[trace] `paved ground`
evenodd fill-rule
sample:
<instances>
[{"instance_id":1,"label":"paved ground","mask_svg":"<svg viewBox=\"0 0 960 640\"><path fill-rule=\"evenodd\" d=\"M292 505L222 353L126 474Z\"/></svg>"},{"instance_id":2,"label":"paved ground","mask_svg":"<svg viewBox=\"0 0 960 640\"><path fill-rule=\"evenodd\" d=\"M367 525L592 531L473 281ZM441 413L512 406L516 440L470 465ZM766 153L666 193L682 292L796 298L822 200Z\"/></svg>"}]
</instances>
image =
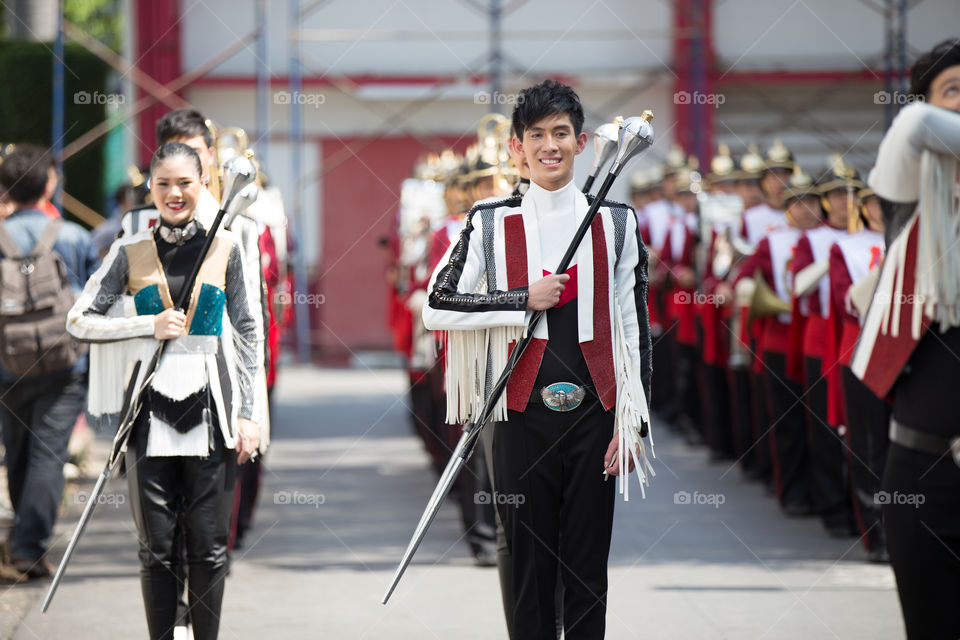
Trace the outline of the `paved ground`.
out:
<instances>
[{"instance_id":1,"label":"paved ground","mask_svg":"<svg viewBox=\"0 0 960 640\"><path fill-rule=\"evenodd\" d=\"M435 481L418 443L411 435L404 407L404 375L397 371L287 369L283 371L276 396L277 419L258 519L245 548L238 552L227 588L222 638L496 638L505 636L495 570L474 568L459 533L455 508L446 504L388 607L379 601ZM787 520L760 487L746 483L724 465L709 464L703 451L690 449L667 433L655 431L658 475L645 501L636 493L628 504L618 504L611 562L608 638L744 638L783 638L900 639L903 635L892 574L888 567L868 565L856 540L829 540L814 520ZM135 540L123 481L111 483L48 615L39 613L40 587L19 588L0 594L0 626L25 614L12 636L18 640L69 638L74 640L146 637L138 584ZM63 548L90 484L68 498L70 513L58 529L58 550Z\"/></svg>"}]
</instances>

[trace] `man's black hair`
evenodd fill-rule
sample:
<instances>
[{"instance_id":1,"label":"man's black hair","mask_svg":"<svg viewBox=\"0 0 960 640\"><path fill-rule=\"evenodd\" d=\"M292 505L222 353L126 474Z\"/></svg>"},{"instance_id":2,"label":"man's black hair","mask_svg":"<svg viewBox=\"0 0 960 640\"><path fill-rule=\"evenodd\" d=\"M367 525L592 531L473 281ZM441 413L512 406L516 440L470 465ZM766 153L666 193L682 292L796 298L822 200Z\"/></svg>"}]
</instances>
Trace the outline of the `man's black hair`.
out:
<instances>
[{"instance_id":1,"label":"man's black hair","mask_svg":"<svg viewBox=\"0 0 960 640\"><path fill-rule=\"evenodd\" d=\"M552 79L548 79L537 85L524 89L519 95L512 116L512 126L516 136L522 140L525 130L544 118L557 114L564 113L568 115L573 126L575 135L579 135L582 130L584 119L584 112L579 98L574 90L569 86Z\"/></svg>"},{"instance_id":2,"label":"man's black hair","mask_svg":"<svg viewBox=\"0 0 960 640\"><path fill-rule=\"evenodd\" d=\"M933 80L942 72L950 67L960 65L960 38L951 38L940 43L930 50L919 57L911 68L909 94L923 99L930 98L929 93Z\"/></svg>"},{"instance_id":3,"label":"man's black hair","mask_svg":"<svg viewBox=\"0 0 960 640\"><path fill-rule=\"evenodd\" d=\"M7 193L10 200L19 204L29 204L35 202L44 196L48 178L48 170L52 165L52 158L45 148L30 144L18 144L12 152L3 158L0 168L0 185Z\"/></svg>"},{"instance_id":4,"label":"man's black hair","mask_svg":"<svg viewBox=\"0 0 960 640\"><path fill-rule=\"evenodd\" d=\"M173 140L183 138L192 138L201 134L208 148L214 146L214 135L208 126L204 117L199 111L191 109L181 109L169 112L158 121L156 129L157 144L162 145Z\"/></svg>"}]
</instances>

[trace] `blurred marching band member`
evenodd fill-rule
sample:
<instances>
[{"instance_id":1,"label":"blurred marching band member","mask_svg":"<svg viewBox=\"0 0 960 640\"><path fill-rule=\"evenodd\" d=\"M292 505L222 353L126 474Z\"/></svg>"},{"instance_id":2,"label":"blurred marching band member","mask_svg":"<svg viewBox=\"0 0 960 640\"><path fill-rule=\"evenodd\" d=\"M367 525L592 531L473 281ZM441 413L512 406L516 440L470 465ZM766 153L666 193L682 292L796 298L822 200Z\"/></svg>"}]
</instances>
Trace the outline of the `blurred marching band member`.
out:
<instances>
[{"instance_id":1,"label":"blurred marching band member","mask_svg":"<svg viewBox=\"0 0 960 640\"><path fill-rule=\"evenodd\" d=\"M867 276L881 264L884 252L884 223L879 199L870 188L861 188L858 194L858 215L863 229L839 238L830 249L829 264L830 302L829 351L834 354L835 364L826 373L828 385L828 425L846 425L847 456L853 506L859 532L871 562L888 562L885 538L881 521L881 505L876 501L888 449L889 405L874 395L850 370L850 361L863 320L862 312L866 310L862 302L855 301L855 285L861 284Z\"/></svg>"},{"instance_id":2,"label":"blurred marching band member","mask_svg":"<svg viewBox=\"0 0 960 640\"><path fill-rule=\"evenodd\" d=\"M856 192L862 185L855 170L845 165L838 154L818 185L822 208L827 215L823 224L804 232L797 242L790 268L793 282L793 315L790 328L790 347L787 360L787 375L804 387L803 404L806 411L811 470L810 488L813 508L820 516L826 529L832 536L843 537L856 534L848 478L844 438L846 426L828 420L827 374L836 366L826 348L829 343L830 282L828 278L830 249L834 244L848 235L848 213L856 207Z\"/></svg>"},{"instance_id":3,"label":"blurred marching band member","mask_svg":"<svg viewBox=\"0 0 960 640\"><path fill-rule=\"evenodd\" d=\"M650 398L651 406L669 426L680 428L680 403L677 398L674 360L674 329L668 317L672 282L669 271L662 261L668 231L674 219L686 219L686 213L677 202L677 175L686 164L686 159L680 147L674 147L670 151L662 168L658 192L659 198L647 204L637 215L641 236L650 256L649 271L650 276L649 309L651 328L653 339L653 362L659 374L655 397Z\"/></svg>"},{"instance_id":4,"label":"blurred marching band member","mask_svg":"<svg viewBox=\"0 0 960 640\"><path fill-rule=\"evenodd\" d=\"M771 231L760 240L755 253L744 262L739 280L754 276L759 289L773 291L762 325L759 347L762 359L765 396L773 423L770 429L772 457L777 494L781 507L787 515L796 516L810 514L809 459L801 386L787 377L786 359L789 348L789 331L792 283L790 266L795 248L802 232L820 225L823 218L817 188L810 177L797 168L790 178L787 188L782 192L786 218L789 226Z\"/></svg>"}]
</instances>

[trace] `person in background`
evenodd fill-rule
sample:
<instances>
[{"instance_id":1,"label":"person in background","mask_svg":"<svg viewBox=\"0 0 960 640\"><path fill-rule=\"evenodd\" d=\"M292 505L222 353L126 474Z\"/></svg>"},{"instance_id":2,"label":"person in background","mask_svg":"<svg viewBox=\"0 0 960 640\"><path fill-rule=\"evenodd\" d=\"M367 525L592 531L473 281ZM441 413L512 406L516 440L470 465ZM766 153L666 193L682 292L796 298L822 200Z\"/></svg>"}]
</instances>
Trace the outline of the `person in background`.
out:
<instances>
[{"instance_id":1,"label":"person in background","mask_svg":"<svg viewBox=\"0 0 960 640\"><path fill-rule=\"evenodd\" d=\"M60 355L59 349L46 354L37 352L35 362L24 372L0 366L0 422L3 432L10 498L15 514L14 525L3 547L2 578L16 582L50 576L54 572L46 557L64 486L63 467L68 458L67 448L72 429L85 404L87 385L87 358L84 354ZM78 225L58 218L52 221L40 208L46 197L49 180L50 156L44 149L21 143L0 164L0 185L6 205L0 208L4 218L0 226L0 255L11 259L15 250L24 255L50 249L62 261L70 289L78 293L99 262L88 232ZM3 287L0 297L11 293Z\"/></svg>"}]
</instances>

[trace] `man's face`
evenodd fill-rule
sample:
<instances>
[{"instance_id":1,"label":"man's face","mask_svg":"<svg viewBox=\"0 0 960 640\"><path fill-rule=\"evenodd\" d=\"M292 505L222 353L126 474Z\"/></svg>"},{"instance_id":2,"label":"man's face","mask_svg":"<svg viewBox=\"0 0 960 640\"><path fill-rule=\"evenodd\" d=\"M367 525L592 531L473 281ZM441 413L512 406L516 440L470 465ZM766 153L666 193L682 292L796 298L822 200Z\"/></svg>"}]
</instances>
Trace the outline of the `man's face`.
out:
<instances>
[{"instance_id":1,"label":"man's face","mask_svg":"<svg viewBox=\"0 0 960 640\"><path fill-rule=\"evenodd\" d=\"M671 174L664 175L661 186L663 197L672 201L676 199L677 195L677 187L676 174L671 173Z\"/></svg>"},{"instance_id":2,"label":"man's face","mask_svg":"<svg viewBox=\"0 0 960 640\"><path fill-rule=\"evenodd\" d=\"M476 180L472 187L472 195L474 202L497 195L496 186L493 176L485 176Z\"/></svg>"},{"instance_id":3,"label":"man's face","mask_svg":"<svg viewBox=\"0 0 960 640\"><path fill-rule=\"evenodd\" d=\"M784 190L788 183L791 173L788 169L774 169L766 172L763 176L762 181L763 190L771 202L776 202L780 200Z\"/></svg>"},{"instance_id":4,"label":"man's face","mask_svg":"<svg viewBox=\"0 0 960 640\"><path fill-rule=\"evenodd\" d=\"M736 183L735 188L735 193L740 196L744 203L744 208L746 209L764 202L764 195L759 182L755 180L744 180Z\"/></svg>"},{"instance_id":5,"label":"man's face","mask_svg":"<svg viewBox=\"0 0 960 640\"><path fill-rule=\"evenodd\" d=\"M788 219L795 228L802 229L809 229L820 225L822 218L822 212L820 204L820 199L814 195L809 195L799 198L791 199L787 206L786 212Z\"/></svg>"},{"instance_id":6,"label":"man's face","mask_svg":"<svg viewBox=\"0 0 960 640\"><path fill-rule=\"evenodd\" d=\"M960 65L954 65L939 73L934 79L930 86L927 101L932 105L952 110L956 112L960 112Z\"/></svg>"},{"instance_id":7,"label":"man's face","mask_svg":"<svg viewBox=\"0 0 960 640\"><path fill-rule=\"evenodd\" d=\"M828 214L830 225L836 228L846 228L848 215L848 194L846 189L833 189L826 194L826 199L829 206L829 210Z\"/></svg>"},{"instance_id":8,"label":"man's face","mask_svg":"<svg viewBox=\"0 0 960 640\"><path fill-rule=\"evenodd\" d=\"M164 142L180 142L194 149L200 157L203 174L202 179L204 184L209 184L210 172L211 168L214 164L214 148L208 147L202 135L197 135L192 137L184 137L174 138Z\"/></svg>"},{"instance_id":9,"label":"man's face","mask_svg":"<svg viewBox=\"0 0 960 640\"><path fill-rule=\"evenodd\" d=\"M548 190L557 190L572 181L574 156L582 152L587 142L587 133L581 132L578 136L567 113L558 113L544 118L524 130L520 148L530 168L531 181Z\"/></svg>"}]
</instances>

